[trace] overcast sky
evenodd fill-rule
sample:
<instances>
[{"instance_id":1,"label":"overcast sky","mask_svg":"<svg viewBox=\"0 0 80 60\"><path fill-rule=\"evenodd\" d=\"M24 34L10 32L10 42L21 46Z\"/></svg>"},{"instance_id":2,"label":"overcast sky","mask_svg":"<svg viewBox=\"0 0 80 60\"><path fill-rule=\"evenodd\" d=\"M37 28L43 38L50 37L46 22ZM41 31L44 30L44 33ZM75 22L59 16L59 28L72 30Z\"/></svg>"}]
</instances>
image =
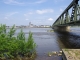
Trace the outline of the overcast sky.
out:
<instances>
[{"instance_id":1,"label":"overcast sky","mask_svg":"<svg viewBox=\"0 0 80 60\"><path fill-rule=\"evenodd\" d=\"M0 0L0 24L13 25L13 24L18 25L28 25L30 21L32 24L39 25L52 25L53 23L57 18L63 11L71 2L73 0Z\"/></svg>"}]
</instances>

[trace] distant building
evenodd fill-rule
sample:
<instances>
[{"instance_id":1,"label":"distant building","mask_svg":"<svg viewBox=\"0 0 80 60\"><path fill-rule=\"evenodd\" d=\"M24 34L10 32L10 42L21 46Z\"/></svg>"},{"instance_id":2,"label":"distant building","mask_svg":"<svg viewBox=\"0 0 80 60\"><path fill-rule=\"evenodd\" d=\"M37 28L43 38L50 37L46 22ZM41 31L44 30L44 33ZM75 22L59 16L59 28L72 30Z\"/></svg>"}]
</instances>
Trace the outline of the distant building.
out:
<instances>
[{"instance_id":1,"label":"distant building","mask_svg":"<svg viewBox=\"0 0 80 60\"><path fill-rule=\"evenodd\" d=\"M50 27L50 25L45 25L45 27Z\"/></svg>"},{"instance_id":2,"label":"distant building","mask_svg":"<svg viewBox=\"0 0 80 60\"><path fill-rule=\"evenodd\" d=\"M6 28L9 28L9 26L6 26Z\"/></svg>"},{"instance_id":3,"label":"distant building","mask_svg":"<svg viewBox=\"0 0 80 60\"><path fill-rule=\"evenodd\" d=\"M34 24L31 24L31 22L29 22L29 27L34 27Z\"/></svg>"},{"instance_id":4,"label":"distant building","mask_svg":"<svg viewBox=\"0 0 80 60\"><path fill-rule=\"evenodd\" d=\"M31 22L29 22L29 28L31 26Z\"/></svg>"}]
</instances>

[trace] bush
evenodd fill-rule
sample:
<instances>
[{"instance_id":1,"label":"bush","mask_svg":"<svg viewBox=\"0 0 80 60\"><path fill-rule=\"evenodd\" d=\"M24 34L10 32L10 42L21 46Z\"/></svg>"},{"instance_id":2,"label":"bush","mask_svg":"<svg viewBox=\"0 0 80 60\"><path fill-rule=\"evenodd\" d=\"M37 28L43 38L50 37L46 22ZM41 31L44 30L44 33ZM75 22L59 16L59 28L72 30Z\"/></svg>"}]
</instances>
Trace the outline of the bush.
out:
<instances>
[{"instance_id":1,"label":"bush","mask_svg":"<svg viewBox=\"0 0 80 60\"><path fill-rule=\"evenodd\" d=\"M10 28L10 29L7 33L6 25L2 25L1 23L0 28L0 57L3 58L13 58L19 55L21 56L25 56L25 54L28 58L29 57L35 52L36 44L34 42L32 35L31 31L30 33L29 31L29 35L27 40L23 31L22 30L21 28L21 30L16 37L14 37L16 29L15 31L15 26L14 24L12 28Z\"/></svg>"}]
</instances>

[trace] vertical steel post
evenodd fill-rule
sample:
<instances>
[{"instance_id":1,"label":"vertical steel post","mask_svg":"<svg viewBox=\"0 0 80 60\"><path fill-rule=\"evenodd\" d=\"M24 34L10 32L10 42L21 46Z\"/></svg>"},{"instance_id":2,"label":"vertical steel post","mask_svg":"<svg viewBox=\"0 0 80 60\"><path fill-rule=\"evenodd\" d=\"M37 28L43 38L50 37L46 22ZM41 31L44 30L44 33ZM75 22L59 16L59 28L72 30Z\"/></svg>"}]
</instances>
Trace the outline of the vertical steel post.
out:
<instances>
[{"instance_id":1,"label":"vertical steel post","mask_svg":"<svg viewBox=\"0 0 80 60\"><path fill-rule=\"evenodd\" d=\"M69 13L68 15L68 9L66 12L66 23L70 22L69 21L68 17Z\"/></svg>"},{"instance_id":2,"label":"vertical steel post","mask_svg":"<svg viewBox=\"0 0 80 60\"><path fill-rule=\"evenodd\" d=\"M78 4L78 0L75 0L74 7L74 12L75 10L74 17L74 21L77 21L77 13L78 7L77 9Z\"/></svg>"}]
</instances>

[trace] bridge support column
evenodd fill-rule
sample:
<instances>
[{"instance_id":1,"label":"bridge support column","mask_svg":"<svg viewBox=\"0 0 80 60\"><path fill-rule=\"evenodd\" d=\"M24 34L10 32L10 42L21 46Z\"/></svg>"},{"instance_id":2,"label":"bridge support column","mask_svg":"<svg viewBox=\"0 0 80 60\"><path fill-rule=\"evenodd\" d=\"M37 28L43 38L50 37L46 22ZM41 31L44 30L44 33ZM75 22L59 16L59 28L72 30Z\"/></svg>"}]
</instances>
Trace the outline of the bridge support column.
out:
<instances>
[{"instance_id":1,"label":"bridge support column","mask_svg":"<svg viewBox=\"0 0 80 60\"><path fill-rule=\"evenodd\" d=\"M70 31L70 26L56 26L55 25L54 30L59 31L65 32L68 31L66 32Z\"/></svg>"}]
</instances>

